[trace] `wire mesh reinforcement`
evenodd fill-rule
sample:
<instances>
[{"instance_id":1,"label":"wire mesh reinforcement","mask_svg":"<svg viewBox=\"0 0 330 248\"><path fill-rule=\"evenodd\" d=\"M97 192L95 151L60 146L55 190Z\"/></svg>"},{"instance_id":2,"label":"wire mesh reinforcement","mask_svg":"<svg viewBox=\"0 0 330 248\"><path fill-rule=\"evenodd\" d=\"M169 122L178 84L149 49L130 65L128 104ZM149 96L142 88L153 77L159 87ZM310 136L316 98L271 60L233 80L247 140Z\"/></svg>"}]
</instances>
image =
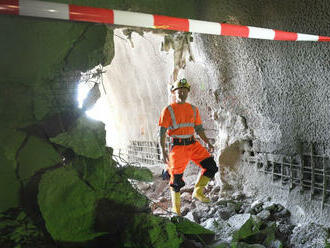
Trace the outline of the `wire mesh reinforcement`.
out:
<instances>
[{"instance_id":1,"label":"wire mesh reinforcement","mask_svg":"<svg viewBox=\"0 0 330 248\"><path fill-rule=\"evenodd\" d=\"M258 171L272 176L272 182L278 182L282 185L288 186L289 190L291 190L296 187L300 187L300 190L304 192L308 191L310 195L310 199L320 200L322 205L322 210L326 206L330 206L330 159L328 154L327 146L324 144L310 143L303 143L301 147L301 151L297 154L293 156L260 152L254 150L251 144L247 144L241 148L242 155L241 159L243 163L247 163L256 167Z\"/></svg>"},{"instance_id":2,"label":"wire mesh reinforcement","mask_svg":"<svg viewBox=\"0 0 330 248\"><path fill-rule=\"evenodd\" d=\"M159 142L149 141L140 141L134 140L129 143L127 151L127 157L129 162L138 162L142 164L152 165L162 163L161 158L160 151L160 147L158 143Z\"/></svg>"},{"instance_id":3,"label":"wire mesh reinforcement","mask_svg":"<svg viewBox=\"0 0 330 248\"><path fill-rule=\"evenodd\" d=\"M138 163L146 165L153 165L161 163L163 163L161 156L161 149L159 143L154 141L145 141L131 140L128 145L127 150L126 157L127 155L127 160L132 163ZM166 150L168 150L170 144L170 140L167 136L166 143ZM194 138L199 141L201 144L205 146L205 143L199 138Z\"/></svg>"}]
</instances>

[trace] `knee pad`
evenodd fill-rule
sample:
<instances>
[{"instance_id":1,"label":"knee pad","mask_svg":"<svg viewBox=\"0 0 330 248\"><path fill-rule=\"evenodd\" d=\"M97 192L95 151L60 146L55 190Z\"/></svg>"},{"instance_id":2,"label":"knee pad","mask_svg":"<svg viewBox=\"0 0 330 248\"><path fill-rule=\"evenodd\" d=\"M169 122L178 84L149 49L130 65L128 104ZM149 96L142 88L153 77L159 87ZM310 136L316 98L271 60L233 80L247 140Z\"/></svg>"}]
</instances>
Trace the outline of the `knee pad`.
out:
<instances>
[{"instance_id":1,"label":"knee pad","mask_svg":"<svg viewBox=\"0 0 330 248\"><path fill-rule=\"evenodd\" d=\"M215 162L213 157L209 157L200 162L201 166L206 170L203 175L208 177L212 179L218 170L218 166L217 168L216 162Z\"/></svg>"},{"instance_id":2,"label":"knee pad","mask_svg":"<svg viewBox=\"0 0 330 248\"><path fill-rule=\"evenodd\" d=\"M175 192L179 192L181 188L185 186L185 184L182 178L183 176L183 174L175 174L174 177L173 183L170 184L170 185L174 190Z\"/></svg>"}]
</instances>

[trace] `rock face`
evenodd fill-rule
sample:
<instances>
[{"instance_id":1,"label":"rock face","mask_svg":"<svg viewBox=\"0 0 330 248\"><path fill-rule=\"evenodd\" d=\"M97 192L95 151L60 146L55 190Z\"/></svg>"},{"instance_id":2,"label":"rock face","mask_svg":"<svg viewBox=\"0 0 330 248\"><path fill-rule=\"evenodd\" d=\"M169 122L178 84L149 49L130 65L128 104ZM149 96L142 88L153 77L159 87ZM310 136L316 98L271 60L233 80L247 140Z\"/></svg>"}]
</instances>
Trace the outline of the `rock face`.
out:
<instances>
[{"instance_id":1,"label":"rock face","mask_svg":"<svg viewBox=\"0 0 330 248\"><path fill-rule=\"evenodd\" d=\"M0 247L22 247L52 247L55 242L57 247L65 246L94 247L179 247L183 241L174 223L167 219L150 215L149 200L134 189L128 179L151 181L152 176L148 169L122 168L112 159L112 149L106 148L104 124L87 119L83 111L79 109L76 99L78 83L82 73L90 70L99 65L104 66L110 63L114 55L113 31L105 25L94 25L87 23L74 23L52 20L17 17L1 15L0 27L2 34L0 38L1 67L0 90L0 213ZM98 1L94 7L128 8L122 1L113 1L111 7L107 1ZM89 109L99 94L96 88L95 94L85 101L84 109ZM79 3L89 5L86 0ZM91 81L95 80L95 76L91 74ZM133 4L134 9L138 8L137 4ZM94 88L100 86L94 82Z\"/></svg>"},{"instance_id":2,"label":"rock face","mask_svg":"<svg viewBox=\"0 0 330 248\"><path fill-rule=\"evenodd\" d=\"M317 44L308 42L303 43L277 42L250 39L224 38L216 36L203 36L202 40L205 44L207 56L215 63L220 71L218 79L219 87L217 94L219 104L222 108L245 118L248 127L253 130L256 146L266 152L273 152L292 153L297 152L297 141L329 142L329 136L325 131L330 119L327 111L325 111L328 101L326 95L329 90L324 84L329 78L329 73L325 72L325 64L312 62L316 59L319 62L328 60L330 55L326 48L328 44L322 43ZM254 4L248 5L240 1L231 1L223 12L219 12L218 16L225 19L231 23L261 27L268 27L308 33L328 33L325 23L319 25L319 20L326 19L328 14L321 14L323 8L329 9L329 4L322 1L316 1L311 6L309 1L274 2L269 0L264 0L258 9ZM219 10L217 3L203 6L208 14ZM218 119L219 125L225 129L225 120ZM294 15L295 22L291 22ZM314 29L315 25L318 25L318 29ZM307 112L312 114L307 116Z\"/></svg>"}]
</instances>

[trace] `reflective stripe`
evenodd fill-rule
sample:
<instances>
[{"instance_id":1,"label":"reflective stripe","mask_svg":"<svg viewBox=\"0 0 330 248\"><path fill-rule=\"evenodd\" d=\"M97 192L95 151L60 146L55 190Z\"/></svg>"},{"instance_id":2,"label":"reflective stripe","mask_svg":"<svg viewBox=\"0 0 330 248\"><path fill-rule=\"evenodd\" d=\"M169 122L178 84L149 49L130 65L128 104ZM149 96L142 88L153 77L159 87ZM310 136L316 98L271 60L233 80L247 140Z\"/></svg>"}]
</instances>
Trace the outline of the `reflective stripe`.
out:
<instances>
[{"instance_id":1,"label":"reflective stripe","mask_svg":"<svg viewBox=\"0 0 330 248\"><path fill-rule=\"evenodd\" d=\"M192 135L173 135L169 137L176 138L190 138L194 136Z\"/></svg>"},{"instance_id":2,"label":"reflective stripe","mask_svg":"<svg viewBox=\"0 0 330 248\"><path fill-rule=\"evenodd\" d=\"M167 129L171 130L184 127L194 127L195 126L194 123L183 123L181 124L177 124L177 127L176 125L177 128L175 128L172 126Z\"/></svg>"},{"instance_id":3,"label":"reflective stripe","mask_svg":"<svg viewBox=\"0 0 330 248\"><path fill-rule=\"evenodd\" d=\"M178 127L178 125L177 125L175 116L174 111L171 105L169 105L168 108L169 109L172 121L172 125L173 124L170 128L169 126L169 129L177 129Z\"/></svg>"},{"instance_id":4,"label":"reflective stripe","mask_svg":"<svg viewBox=\"0 0 330 248\"><path fill-rule=\"evenodd\" d=\"M177 124L176 121L175 114L173 109L171 105L168 106L168 110L169 110L172 122L173 125L168 128L170 130L176 129L184 127L195 127L195 124L193 123L183 123ZM196 107L190 104L191 108L192 107L194 115L194 122L196 119L196 114L197 112Z\"/></svg>"}]
</instances>

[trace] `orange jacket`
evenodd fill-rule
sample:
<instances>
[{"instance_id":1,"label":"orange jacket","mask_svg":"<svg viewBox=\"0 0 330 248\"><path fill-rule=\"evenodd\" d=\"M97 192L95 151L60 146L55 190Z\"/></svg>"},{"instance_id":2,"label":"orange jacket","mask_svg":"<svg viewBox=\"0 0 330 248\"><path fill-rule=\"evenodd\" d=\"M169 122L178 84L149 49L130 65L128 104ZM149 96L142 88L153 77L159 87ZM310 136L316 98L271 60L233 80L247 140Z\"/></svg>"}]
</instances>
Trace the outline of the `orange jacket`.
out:
<instances>
[{"instance_id":1,"label":"orange jacket","mask_svg":"<svg viewBox=\"0 0 330 248\"><path fill-rule=\"evenodd\" d=\"M178 104L180 103L173 103L163 109L159 121L159 126L163 127L167 129L168 135L174 138L187 138L192 137L195 131L194 127L202 124L198 108L188 103Z\"/></svg>"}]
</instances>

